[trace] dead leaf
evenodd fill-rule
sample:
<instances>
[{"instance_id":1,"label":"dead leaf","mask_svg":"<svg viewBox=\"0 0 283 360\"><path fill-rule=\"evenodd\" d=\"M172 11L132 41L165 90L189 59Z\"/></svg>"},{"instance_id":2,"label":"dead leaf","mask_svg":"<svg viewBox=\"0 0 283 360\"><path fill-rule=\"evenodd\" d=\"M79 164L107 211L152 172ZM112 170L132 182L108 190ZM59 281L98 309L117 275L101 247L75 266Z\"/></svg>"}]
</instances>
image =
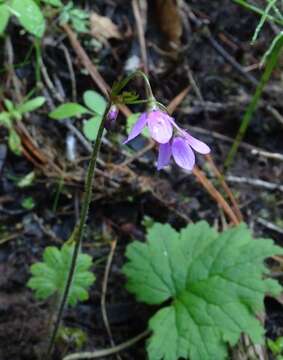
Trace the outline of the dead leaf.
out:
<instances>
[{"instance_id":1,"label":"dead leaf","mask_svg":"<svg viewBox=\"0 0 283 360\"><path fill-rule=\"evenodd\" d=\"M156 0L156 12L158 19L159 25L161 30L167 38L169 45L172 49L177 49L180 44L180 40L182 33L182 24L180 12L177 0Z\"/></svg>"},{"instance_id":2,"label":"dead leaf","mask_svg":"<svg viewBox=\"0 0 283 360\"><path fill-rule=\"evenodd\" d=\"M107 43L107 40L113 38L118 39L122 39L122 36L116 24L114 24L110 18L102 16L94 12L93 12L90 17L91 33L97 40L103 43Z\"/></svg>"}]
</instances>

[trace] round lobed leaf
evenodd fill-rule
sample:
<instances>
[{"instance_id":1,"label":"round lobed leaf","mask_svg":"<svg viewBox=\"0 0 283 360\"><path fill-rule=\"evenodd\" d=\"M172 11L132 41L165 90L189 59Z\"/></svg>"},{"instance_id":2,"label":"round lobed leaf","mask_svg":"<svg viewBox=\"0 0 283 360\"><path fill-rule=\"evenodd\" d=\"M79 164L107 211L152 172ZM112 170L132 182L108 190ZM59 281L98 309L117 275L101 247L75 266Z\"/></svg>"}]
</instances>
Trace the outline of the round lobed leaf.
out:
<instances>
[{"instance_id":1,"label":"round lobed leaf","mask_svg":"<svg viewBox=\"0 0 283 360\"><path fill-rule=\"evenodd\" d=\"M150 304L161 304L171 298L171 305L160 310L150 319L149 326L153 333L148 343L149 360L175 360L182 358L193 360L224 360L227 356L227 343L234 346L242 333L246 333L256 343L262 343L264 328L254 315L263 310L263 300L266 293L275 295L280 293L281 288L277 281L262 278L265 271L264 259L269 256L283 253L283 249L274 245L270 239L253 239L250 232L244 224L219 234L204 221L188 226L179 233L168 225L156 224L149 229L146 243L134 242L127 247L126 255L129 260L122 270L128 278L127 287L140 300Z\"/></svg>"},{"instance_id":2,"label":"round lobed leaf","mask_svg":"<svg viewBox=\"0 0 283 360\"><path fill-rule=\"evenodd\" d=\"M66 244L60 249L53 246L45 248L43 255L43 262L36 263L31 266L31 272L32 276L27 284L28 287L35 291L35 296L39 299L46 299L56 293L63 295L62 294L64 290L69 270L74 247L75 246ZM89 270L92 265L92 261L90 256L85 254L79 254L78 261L74 276L70 290L68 300L68 305L76 305L79 300L83 301L88 299L88 289L95 281L95 276Z\"/></svg>"}]
</instances>

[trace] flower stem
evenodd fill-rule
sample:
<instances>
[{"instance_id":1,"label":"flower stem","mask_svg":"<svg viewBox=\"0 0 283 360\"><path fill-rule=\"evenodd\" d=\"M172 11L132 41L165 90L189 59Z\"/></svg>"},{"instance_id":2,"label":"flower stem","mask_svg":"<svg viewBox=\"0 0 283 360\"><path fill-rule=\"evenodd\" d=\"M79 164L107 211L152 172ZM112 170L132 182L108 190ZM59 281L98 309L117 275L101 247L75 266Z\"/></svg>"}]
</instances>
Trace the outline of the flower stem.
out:
<instances>
[{"instance_id":1,"label":"flower stem","mask_svg":"<svg viewBox=\"0 0 283 360\"><path fill-rule=\"evenodd\" d=\"M114 99L118 92L119 94L123 89L133 78L138 77L142 77L145 83L147 98L148 96L147 102L156 102L155 98L152 91L150 83L147 76L143 71L139 70L138 70L131 74L118 84L118 86L115 90L114 93L111 94L111 98L114 94Z\"/></svg>"},{"instance_id":2,"label":"flower stem","mask_svg":"<svg viewBox=\"0 0 283 360\"><path fill-rule=\"evenodd\" d=\"M105 112L99 128L96 140L93 149L88 167L86 178L85 187L79 223L76 225L74 239L75 245L74 250L66 283L64 291L59 307L58 312L52 333L49 342L46 357L44 357L48 360L52 354L53 349L58 331L62 318L63 314L67 301L73 278L75 271L77 260L80 250L83 238L85 226L87 219L92 195L94 180L95 171L97 159L99 152L105 124L107 114L110 108L110 103Z\"/></svg>"}]
</instances>

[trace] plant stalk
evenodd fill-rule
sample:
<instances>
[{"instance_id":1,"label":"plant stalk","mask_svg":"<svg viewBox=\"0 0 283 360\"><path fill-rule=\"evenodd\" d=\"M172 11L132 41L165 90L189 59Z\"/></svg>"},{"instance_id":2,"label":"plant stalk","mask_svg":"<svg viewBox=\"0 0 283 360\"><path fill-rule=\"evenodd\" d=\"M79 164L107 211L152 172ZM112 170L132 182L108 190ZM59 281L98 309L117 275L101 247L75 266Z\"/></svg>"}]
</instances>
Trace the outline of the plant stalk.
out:
<instances>
[{"instance_id":1,"label":"plant stalk","mask_svg":"<svg viewBox=\"0 0 283 360\"><path fill-rule=\"evenodd\" d=\"M80 217L78 225L76 225L74 239L75 245L70 267L64 291L59 307L58 312L52 333L49 342L46 356L46 360L50 359L54 346L59 327L62 319L63 314L67 301L73 278L75 271L77 260L80 250L84 234L85 225L87 220L93 189L96 164L100 148L105 123L108 112L110 108L111 104L108 104L107 108L105 112L98 131L97 137L95 142L88 167L86 178L85 187Z\"/></svg>"},{"instance_id":2,"label":"plant stalk","mask_svg":"<svg viewBox=\"0 0 283 360\"><path fill-rule=\"evenodd\" d=\"M114 94L110 94L112 95L110 96L114 95L115 98L116 92L120 93L123 89L133 78L138 77L142 77L145 83L146 94L148 99L147 98L147 102L153 102L155 103L156 101L149 81L148 78L144 72L140 70L138 70L131 74L122 81L119 86L118 89L117 88Z\"/></svg>"},{"instance_id":3,"label":"plant stalk","mask_svg":"<svg viewBox=\"0 0 283 360\"><path fill-rule=\"evenodd\" d=\"M244 0L233 0L234 2L255 13L261 16L265 15L264 14L264 9L259 8L251 4ZM282 19L275 17L269 14L267 14L267 19L279 25L283 25Z\"/></svg>"},{"instance_id":4,"label":"plant stalk","mask_svg":"<svg viewBox=\"0 0 283 360\"><path fill-rule=\"evenodd\" d=\"M266 67L262 75L259 83L253 96L251 101L248 106L244 114L240 127L232 145L226 158L224 164L224 170L226 171L232 163L235 155L236 154L240 144L243 139L245 135L253 115L257 108L258 103L261 97L265 87L271 76L273 71L277 64L279 56L283 47L283 31L277 35L277 36L273 42L273 46L269 52L266 61Z\"/></svg>"}]
</instances>

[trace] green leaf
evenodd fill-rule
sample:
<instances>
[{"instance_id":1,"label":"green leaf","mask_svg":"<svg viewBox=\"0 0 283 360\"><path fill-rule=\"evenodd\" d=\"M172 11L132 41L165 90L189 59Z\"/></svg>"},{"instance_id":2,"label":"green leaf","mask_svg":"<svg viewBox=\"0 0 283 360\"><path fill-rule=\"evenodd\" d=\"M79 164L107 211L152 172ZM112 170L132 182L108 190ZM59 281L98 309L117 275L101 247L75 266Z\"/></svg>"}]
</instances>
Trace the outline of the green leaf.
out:
<instances>
[{"instance_id":1,"label":"green leaf","mask_svg":"<svg viewBox=\"0 0 283 360\"><path fill-rule=\"evenodd\" d=\"M26 197L26 199L25 197L21 203L22 207L27 210L31 210L35 207L35 203L33 198L31 197Z\"/></svg>"},{"instance_id":2,"label":"green leaf","mask_svg":"<svg viewBox=\"0 0 283 360\"><path fill-rule=\"evenodd\" d=\"M84 114L89 114L90 112L88 109L76 103L66 103L59 106L53 111L48 115L53 119L60 120L75 116L78 116Z\"/></svg>"},{"instance_id":3,"label":"green leaf","mask_svg":"<svg viewBox=\"0 0 283 360\"><path fill-rule=\"evenodd\" d=\"M171 299L171 304L158 311L150 320L149 326L153 333L148 343L149 360L175 360L181 358L196 360L227 359L227 342L232 346L236 344L241 334L246 333L256 343L261 343L264 330L255 315L264 309L263 302L265 293L278 294L282 289L276 281L262 278L266 269L263 262L266 257L283 253L283 249L276 247L270 239L253 239L250 232L244 224L219 234L204 221L190 225L178 232L168 225L156 224L149 228L146 243L134 242L127 247L126 255L129 260L122 270L128 278L127 287L141 301L151 304L160 304Z\"/></svg>"},{"instance_id":4,"label":"green leaf","mask_svg":"<svg viewBox=\"0 0 283 360\"><path fill-rule=\"evenodd\" d=\"M56 293L62 295L68 275L69 270L74 249L74 246L65 244L61 249L52 246L45 249L43 255L43 262L39 262L31 266L31 270L32 276L26 285L35 291L36 298L41 299L46 299ZM83 301L88 299L88 290L95 280L95 276L88 270L92 265L92 261L90 256L85 254L79 254L74 276L70 290L68 300L68 304L72 305L76 305L79 300Z\"/></svg>"},{"instance_id":5,"label":"green leaf","mask_svg":"<svg viewBox=\"0 0 283 360\"><path fill-rule=\"evenodd\" d=\"M6 108L9 112L12 112L14 109L14 104L8 99L4 99L4 103Z\"/></svg>"},{"instance_id":6,"label":"green leaf","mask_svg":"<svg viewBox=\"0 0 283 360\"><path fill-rule=\"evenodd\" d=\"M22 114L27 112L31 112L36 109L42 106L45 102L45 98L43 97L37 97L24 103L17 107L17 110Z\"/></svg>"},{"instance_id":7,"label":"green leaf","mask_svg":"<svg viewBox=\"0 0 283 360\"><path fill-rule=\"evenodd\" d=\"M2 125L9 129L11 128L12 124L10 117L10 114L7 112L4 112L0 113L0 125Z\"/></svg>"},{"instance_id":8,"label":"green leaf","mask_svg":"<svg viewBox=\"0 0 283 360\"><path fill-rule=\"evenodd\" d=\"M29 173L23 177L17 182L17 186L20 188L24 188L30 186L33 182L35 178L35 172L33 171Z\"/></svg>"},{"instance_id":9,"label":"green leaf","mask_svg":"<svg viewBox=\"0 0 283 360\"><path fill-rule=\"evenodd\" d=\"M61 12L59 19L59 23L62 24L69 22L71 22L72 27L78 32L85 33L89 31L89 23L88 18L89 20L89 14L85 11L74 7L72 2L70 2L65 6L64 6Z\"/></svg>"},{"instance_id":10,"label":"green leaf","mask_svg":"<svg viewBox=\"0 0 283 360\"><path fill-rule=\"evenodd\" d=\"M63 10L60 15L59 17L59 21L60 25L64 25L62 24L68 23L69 19L70 21L70 16L68 12L64 10Z\"/></svg>"},{"instance_id":11,"label":"green leaf","mask_svg":"<svg viewBox=\"0 0 283 360\"><path fill-rule=\"evenodd\" d=\"M135 104L139 103L139 96L138 94L134 92L125 91L121 94L122 102L122 103L127 104ZM141 103L145 102L143 101L145 100L141 100L142 101Z\"/></svg>"},{"instance_id":12,"label":"green leaf","mask_svg":"<svg viewBox=\"0 0 283 360\"><path fill-rule=\"evenodd\" d=\"M270 339L267 339L267 345L270 350L271 350L272 354L276 356L277 355L281 354L283 350L283 337L279 337L274 341Z\"/></svg>"},{"instance_id":13,"label":"green leaf","mask_svg":"<svg viewBox=\"0 0 283 360\"><path fill-rule=\"evenodd\" d=\"M36 3L32 0L12 0L10 6L13 11L13 14L16 15L21 25L30 33L38 37L42 37L45 30L45 21L40 9Z\"/></svg>"},{"instance_id":14,"label":"green leaf","mask_svg":"<svg viewBox=\"0 0 283 360\"><path fill-rule=\"evenodd\" d=\"M96 116L84 122L83 127L83 132L87 139L91 141L97 140L96 139L98 132L102 119L102 117L100 116Z\"/></svg>"},{"instance_id":15,"label":"green leaf","mask_svg":"<svg viewBox=\"0 0 283 360\"><path fill-rule=\"evenodd\" d=\"M87 342L87 335L83 330L78 328L66 327L61 325L58 332L58 339L59 339L63 340L65 344L74 346L76 350L77 350L83 347Z\"/></svg>"},{"instance_id":16,"label":"green leaf","mask_svg":"<svg viewBox=\"0 0 283 360\"><path fill-rule=\"evenodd\" d=\"M9 20L10 14L9 10L6 4L1 4L0 7L0 34L2 34L5 30Z\"/></svg>"},{"instance_id":17,"label":"green leaf","mask_svg":"<svg viewBox=\"0 0 283 360\"><path fill-rule=\"evenodd\" d=\"M89 14L85 11L78 8L75 8L70 11L71 16L76 18L84 20L89 18Z\"/></svg>"},{"instance_id":18,"label":"green leaf","mask_svg":"<svg viewBox=\"0 0 283 360\"><path fill-rule=\"evenodd\" d=\"M8 140L9 147L12 152L17 155L20 155L21 153L22 148L21 144L21 140L19 136L18 135L15 130L11 129L10 128Z\"/></svg>"},{"instance_id":19,"label":"green leaf","mask_svg":"<svg viewBox=\"0 0 283 360\"><path fill-rule=\"evenodd\" d=\"M88 27L86 21L76 17L71 17L71 22L73 27L76 32L81 33L87 33L88 31Z\"/></svg>"},{"instance_id":20,"label":"green leaf","mask_svg":"<svg viewBox=\"0 0 283 360\"><path fill-rule=\"evenodd\" d=\"M98 93L94 91L90 90L89 90L84 93L83 98L85 105L87 106L93 111L102 116L103 116L107 106L107 101Z\"/></svg>"}]
</instances>

